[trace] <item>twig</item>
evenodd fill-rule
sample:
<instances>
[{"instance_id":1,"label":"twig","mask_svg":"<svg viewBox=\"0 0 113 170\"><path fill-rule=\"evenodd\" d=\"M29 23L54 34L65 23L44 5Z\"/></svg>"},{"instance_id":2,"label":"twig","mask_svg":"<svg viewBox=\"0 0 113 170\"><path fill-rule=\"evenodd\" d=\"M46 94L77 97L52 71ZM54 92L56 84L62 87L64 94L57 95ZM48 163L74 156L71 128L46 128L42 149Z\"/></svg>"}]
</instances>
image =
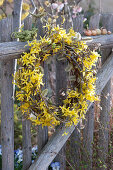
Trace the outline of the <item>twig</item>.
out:
<instances>
[{"instance_id":1,"label":"twig","mask_svg":"<svg viewBox=\"0 0 113 170\"><path fill-rule=\"evenodd\" d=\"M32 12L30 13L34 14L36 10L37 9L35 4L34 1L35 0L30 0L33 7L34 8Z\"/></svg>"},{"instance_id":2,"label":"twig","mask_svg":"<svg viewBox=\"0 0 113 170\"><path fill-rule=\"evenodd\" d=\"M2 11L6 16L7 18L7 14L3 7L0 7L0 8Z\"/></svg>"}]
</instances>

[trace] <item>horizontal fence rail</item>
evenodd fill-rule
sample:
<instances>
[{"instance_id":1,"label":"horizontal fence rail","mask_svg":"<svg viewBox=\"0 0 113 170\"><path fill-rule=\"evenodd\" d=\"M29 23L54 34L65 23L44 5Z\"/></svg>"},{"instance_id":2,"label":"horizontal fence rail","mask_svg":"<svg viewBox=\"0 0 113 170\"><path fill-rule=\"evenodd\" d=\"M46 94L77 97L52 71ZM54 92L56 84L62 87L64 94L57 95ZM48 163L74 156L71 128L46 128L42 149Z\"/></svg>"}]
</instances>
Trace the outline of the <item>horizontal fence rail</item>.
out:
<instances>
[{"instance_id":1,"label":"horizontal fence rail","mask_svg":"<svg viewBox=\"0 0 113 170\"><path fill-rule=\"evenodd\" d=\"M0 43L0 60L14 59L19 58L20 58L20 57L23 53L24 52L28 52L30 47L27 44L27 42L3 42L5 43ZM90 46L94 46L100 44L98 45L102 48L113 47L113 34L109 35L105 35L95 36L91 37L94 39L92 41L87 43L89 47Z\"/></svg>"},{"instance_id":2,"label":"horizontal fence rail","mask_svg":"<svg viewBox=\"0 0 113 170\"><path fill-rule=\"evenodd\" d=\"M65 143L71 135L75 128L75 126L67 127L64 126L66 125L63 125L59 127L50 140L45 146L42 151L40 155L31 166L29 169L30 170L35 170L39 169L44 170L48 167L53 160L61 149ZM97 75L97 79L96 86L97 87L96 92L99 95L102 91L109 80L113 74L113 53L112 53L100 70ZM90 103L88 108L87 110L87 112L92 104L92 103ZM63 137L64 132L67 132L67 135L64 135Z\"/></svg>"}]
</instances>

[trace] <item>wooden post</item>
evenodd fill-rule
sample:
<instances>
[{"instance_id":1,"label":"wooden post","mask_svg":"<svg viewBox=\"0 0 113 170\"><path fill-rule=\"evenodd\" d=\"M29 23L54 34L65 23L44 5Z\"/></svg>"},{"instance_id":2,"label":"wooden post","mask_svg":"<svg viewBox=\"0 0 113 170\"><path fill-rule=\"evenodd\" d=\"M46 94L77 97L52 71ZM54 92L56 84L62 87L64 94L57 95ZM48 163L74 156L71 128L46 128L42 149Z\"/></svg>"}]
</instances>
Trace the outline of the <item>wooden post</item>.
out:
<instances>
[{"instance_id":1,"label":"wooden post","mask_svg":"<svg viewBox=\"0 0 113 170\"><path fill-rule=\"evenodd\" d=\"M66 93L67 83L67 78L65 70L65 68L67 64L65 61L60 61L56 60L56 102L57 106L61 105L62 103L62 101L64 97L63 97L62 93ZM64 146L60 151L56 157L54 161L56 161L60 162L60 170L65 170L66 168L66 161L65 144Z\"/></svg>"},{"instance_id":2,"label":"wooden post","mask_svg":"<svg viewBox=\"0 0 113 170\"><path fill-rule=\"evenodd\" d=\"M22 10L22 6L23 0L14 0L14 5L13 18L13 31L18 31L21 25L21 20Z\"/></svg>"},{"instance_id":3,"label":"wooden post","mask_svg":"<svg viewBox=\"0 0 113 170\"><path fill-rule=\"evenodd\" d=\"M13 60L3 60L1 63L1 134L2 152L2 169L5 170L14 170L14 123L13 106L13 85L12 83L13 79L12 75L14 72L14 67ZM1 41L3 42L7 41L11 41L11 35L13 22L12 18L6 18L8 19L4 19L0 22L1 28Z\"/></svg>"},{"instance_id":4,"label":"wooden post","mask_svg":"<svg viewBox=\"0 0 113 170\"><path fill-rule=\"evenodd\" d=\"M80 151L81 153L80 147L81 149L81 136L80 127L80 123L79 123L73 132L70 138L70 162L72 165L73 166L77 169L81 168L80 167L80 160L81 155Z\"/></svg>"},{"instance_id":5,"label":"wooden post","mask_svg":"<svg viewBox=\"0 0 113 170\"><path fill-rule=\"evenodd\" d=\"M83 161L83 166L86 167L87 170L91 170L92 168L92 162L93 146L93 140L94 124L94 103L90 108L86 115L86 119L84 125L85 126L83 130L83 147L82 151L83 151L82 155Z\"/></svg>"},{"instance_id":6,"label":"wooden post","mask_svg":"<svg viewBox=\"0 0 113 170\"><path fill-rule=\"evenodd\" d=\"M83 162L83 166L85 165L87 169L88 170L92 169L92 162L93 146L93 141L94 125L94 103L90 108L86 115L86 120L84 120L84 126L85 126L83 130L83 155L82 154ZM90 23L89 24L91 29L94 29L99 28L100 16L100 14L95 14L97 15L92 16L90 20Z\"/></svg>"},{"instance_id":7,"label":"wooden post","mask_svg":"<svg viewBox=\"0 0 113 170\"><path fill-rule=\"evenodd\" d=\"M48 141L48 128L47 127L43 127L43 129L41 125L39 126L37 126L37 139L38 149L38 153L39 155L42 149L46 144ZM41 35L43 38L44 35L43 26L40 19L38 19L37 22L37 26L38 30L37 35L37 39L41 39L40 38ZM48 67L46 63L44 63L44 81L43 79L44 83L44 88L48 88Z\"/></svg>"},{"instance_id":8,"label":"wooden post","mask_svg":"<svg viewBox=\"0 0 113 170\"><path fill-rule=\"evenodd\" d=\"M101 14L96 14L92 16L91 16L89 24L89 29L94 29L99 28L99 26Z\"/></svg>"},{"instance_id":9,"label":"wooden post","mask_svg":"<svg viewBox=\"0 0 113 170\"><path fill-rule=\"evenodd\" d=\"M100 104L102 109L100 110L99 129L99 133L98 146L98 150L99 160L101 165L102 166L98 168L100 169L104 169L102 168L106 166L106 162L108 157L108 150L109 134L109 120L110 104L110 99L111 83L111 79L106 85L102 92L101 97L101 102ZM103 14L102 17L101 22L102 20L102 25L107 29L111 31L113 31L113 14ZM104 64L105 63L107 58L110 54L112 50L113 49L108 48L107 50L105 49L102 50L102 64Z\"/></svg>"},{"instance_id":10,"label":"wooden post","mask_svg":"<svg viewBox=\"0 0 113 170\"><path fill-rule=\"evenodd\" d=\"M79 169L80 167L80 156L81 158L80 150L81 144L80 146L81 142L81 138L80 140L81 136L80 127L80 122L77 127L75 129L70 138L70 157L72 165L73 165L77 168L75 169ZM85 16L81 15L73 19L74 27L74 31L79 32L82 34L83 32L83 21L84 17Z\"/></svg>"},{"instance_id":11,"label":"wooden post","mask_svg":"<svg viewBox=\"0 0 113 170\"><path fill-rule=\"evenodd\" d=\"M14 0L14 4L13 17L13 31L17 31L18 32L21 26L21 20L22 10L22 6L23 0ZM15 74L17 67L16 69L17 65L17 59L15 59L14 62L15 62L14 65L14 72ZM15 92L15 86L14 84L13 95Z\"/></svg>"},{"instance_id":12,"label":"wooden post","mask_svg":"<svg viewBox=\"0 0 113 170\"><path fill-rule=\"evenodd\" d=\"M31 122L28 120L24 119L24 116L22 119L22 127L23 143L23 170L27 170L30 166L32 162L32 152L31 137ZM26 31L26 29L30 30L32 27L32 17L27 17L29 18L25 19L24 24L24 28Z\"/></svg>"},{"instance_id":13,"label":"wooden post","mask_svg":"<svg viewBox=\"0 0 113 170\"><path fill-rule=\"evenodd\" d=\"M82 34L83 34L83 24L84 16L82 15L81 15L77 16L77 17L73 19L73 27L74 31L78 32Z\"/></svg>"}]
</instances>

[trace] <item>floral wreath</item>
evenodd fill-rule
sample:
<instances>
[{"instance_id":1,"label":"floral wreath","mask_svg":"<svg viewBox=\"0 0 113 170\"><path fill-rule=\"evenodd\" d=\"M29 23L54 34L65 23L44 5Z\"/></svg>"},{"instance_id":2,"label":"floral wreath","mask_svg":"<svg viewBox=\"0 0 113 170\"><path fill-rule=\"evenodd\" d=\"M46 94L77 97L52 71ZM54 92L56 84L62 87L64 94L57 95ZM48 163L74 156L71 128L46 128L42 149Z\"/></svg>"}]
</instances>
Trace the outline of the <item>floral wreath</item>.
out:
<instances>
[{"instance_id":1,"label":"floral wreath","mask_svg":"<svg viewBox=\"0 0 113 170\"><path fill-rule=\"evenodd\" d=\"M95 84L96 78L95 74L96 68L96 63L100 55L96 52L89 49L85 42L81 40L81 34L77 33L71 28L67 34L66 30L58 26L51 28L47 26L48 31L47 31L45 36L38 41L36 39L31 42L27 42L30 47L30 52L24 53L18 61L19 68L18 69L14 76L15 83L19 89L16 93L16 97L20 102L20 108L23 114L29 119L37 125L48 126L56 126L63 122L67 125L65 126L77 125L81 118L85 118L85 114L88 107L88 101L93 102L99 98L95 95ZM69 75L67 91L66 90L65 98L62 105L56 106L47 95L48 89L42 90L44 85L43 80L44 73L42 67L43 63L47 61L49 58L55 55L58 60L63 59L68 60L68 65L66 69Z\"/></svg>"}]
</instances>

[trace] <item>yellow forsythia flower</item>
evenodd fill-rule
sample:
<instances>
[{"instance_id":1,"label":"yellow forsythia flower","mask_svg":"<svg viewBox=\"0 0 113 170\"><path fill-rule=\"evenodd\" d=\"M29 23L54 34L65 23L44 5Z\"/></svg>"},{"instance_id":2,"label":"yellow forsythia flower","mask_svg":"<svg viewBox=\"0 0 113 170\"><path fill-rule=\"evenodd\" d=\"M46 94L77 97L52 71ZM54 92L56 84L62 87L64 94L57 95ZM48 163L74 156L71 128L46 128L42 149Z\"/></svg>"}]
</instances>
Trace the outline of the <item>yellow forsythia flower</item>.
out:
<instances>
[{"instance_id":1,"label":"yellow forsythia flower","mask_svg":"<svg viewBox=\"0 0 113 170\"><path fill-rule=\"evenodd\" d=\"M29 14L28 10L27 12L23 13L21 19L22 20L24 20Z\"/></svg>"},{"instance_id":2,"label":"yellow forsythia flower","mask_svg":"<svg viewBox=\"0 0 113 170\"><path fill-rule=\"evenodd\" d=\"M14 1L12 0L8 0L9 3L12 3Z\"/></svg>"},{"instance_id":3,"label":"yellow forsythia flower","mask_svg":"<svg viewBox=\"0 0 113 170\"><path fill-rule=\"evenodd\" d=\"M24 11L29 11L30 9L30 8L29 4L25 3L23 3L22 8Z\"/></svg>"},{"instance_id":4,"label":"yellow forsythia flower","mask_svg":"<svg viewBox=\"0 0 113 170\"><path fill-rule=\"evenodd\" d=\"M0 0L0 6L3 5L4 1L5 0Z\"/></svg>"},{"instance_id":5,"label":"yellow forsythia flower","mask_svg":"<svg viewBox=\"0 0 113 170\"><path fill-rule=\"evenodd\" d=\"M2 19L2 15L0 15L0 21Z\"/></svg>"}]
</instances>

